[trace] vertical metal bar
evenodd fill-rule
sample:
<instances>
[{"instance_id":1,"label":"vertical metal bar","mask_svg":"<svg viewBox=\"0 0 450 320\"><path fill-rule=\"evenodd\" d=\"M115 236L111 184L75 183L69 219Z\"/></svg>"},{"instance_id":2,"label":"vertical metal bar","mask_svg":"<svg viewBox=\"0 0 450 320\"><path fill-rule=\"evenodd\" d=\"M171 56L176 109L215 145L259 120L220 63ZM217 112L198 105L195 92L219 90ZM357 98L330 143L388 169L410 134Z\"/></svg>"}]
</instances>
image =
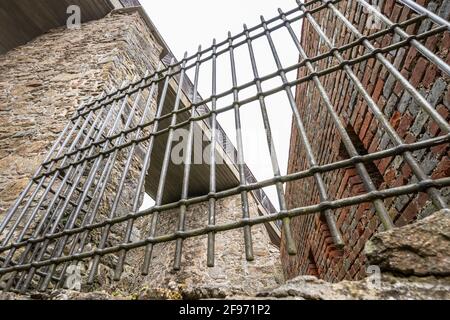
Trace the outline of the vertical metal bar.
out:
<instances>
[{"instance_id":1,"label":"vertical metal bar","mask_svg":"<svg viewBox=\"0 0 450 320\"><path fill-rule=\"evenodd\" d=\"M288 80L284 71L279 57L266 22L263 16L260 16L264 28L266 37L268 41L277 67L280 72L280 76L284 85L286 85L285 89L294 117L295 122L300 134L300 137L305 148L307 161L309 166L312 167L318 166L311 146L301 117L296 105L295 99L289 86L287 86ZM344 245L340 232L336 225L336 220L334 214L328 209L323 212L325 217L334 243L337 248L342 248ZM320 173L315 173L314 176L318 189L321 203L322 202L328 201L328 194L324 182Z\"/></svg>"},{"instance_id":2,"label":"vertical metal bar","mask_svg":"<svg viewBox=\"0 0 450 320\"><path fill-rule=\"evenodd\" d=\"M216 112L217 102L217 52L216 39L213 39L212 54L212 86L211 97L212 95L211 104L211 139L209 161L210 166L209 189L209 194L212 195L217 191L216 186L216 154L217 116ZM208 232L207 257L207 267L214 267L215 261L215 232ZM209 198L208 217L208 226L211 226L215 225L216 219L216 200L213 196Z\"/></svg>"},{"instance_id":3,"label":"vertical metal bar","mask_svg":"<svg viewBox=\"0 0 450 320\"><path fill-rule=\"evenodd\" d=\"M153 150L155 136L152 134L150 138L149 145L145 155L141 173L138 181L136 194L135 195L132 212L137 213L139 209L140 205L140 196L144 187L145 183L145 178L147 174L147 171L150 165L152 152ZM119 253L119 257L117 267L116 267L114 279L117 281L120 280L127 252L126 250L121 250ZM128 243L131 239L132 231L135 220L136 219L132 219L128 221L124 238L124 243ZM153 128L152 133L158 132L159 122L159 118L161 117L163 106L159 105L157 108L155 117L156 119ZM154 83L150 91L148 104L145 110L150 109L154 93L155 84ZM138 137L141 132L139 128L136 137ZM133 144L134 149L138 144ZM161 68L160 64L157 69L160 70Z\"/></svg>"},{"instance_id":4,"label":"vertical metal bar","mask_svg":"<svg viewBox=\"0 0 450 320\"><path fill-rule=\"evenodd\" d=\"M245 175L243 145L241 125L239 98L239 92L237 88L237 81L235 59L234 55L233 40L231 36L231 32L228 32L229 48L230 59L233 90L233 100L235 120L236 134L237 145L238 161L239 174L240 186L245 186L247 183ZM251 229L249 225L244 226L244 235L246 259L250 261L254 260L253 250ZM248 198L247 191L242 191L241 196L243 216L243 219L246 220L250 218Z\"/></svg>"},{"instance_id":5,"label":"vertical metal bar","mask_svg":"<svg viewBox=\"0 0 450 320\"><path fill-rule=\"evenodd\" d=\"M189 195L189 181L191 165L192 151L192 147L194 135L194 121L190 118L189 126L189 131L187 140L186 144L186 151L184 159L184 168L182 188L181 196L181 200L186 200ZM198 87L200 66L201 52L201 46L199 46L196 59L195 68L194 85L191 112L190 117L191 118L195 115L197 99L198 95ZM181 265L183 238L177 238L176 243L174 265L174 270L179 270ZM183 202L180 207L179 216L178 227L178 231L184 231L185 228L186 206Z\"/></svg>"},{"instance_id":6,"label":"vertical metal bar","mask_svg":"<svg viewBox=\"0 0 450 320\"><path fill-rule=\"evenodd\" d=\"M151 258L153 251L153 245L149 245L145 248L145 252L144 263L142 269L142 273L144 274L148 273L149 265L150 267ZM167 75L162 91L158 108L162 110L164 108L164 104L166 100L169 84L171 77ZM157 195L155 201L159 206L162 202L162 198L164 190L165 176L163 178L163 173L162 171L160 178ZM153 237L155 234L158 221L158 212L155 212L152 217L152 220L150 229L150 233L149 237ZM166 174L168 165L169 157L166 157L164 161L162 170L165 170L164 175ZM172 72L173 67L170 66L168 70L168 75ZM171 66L174 60L172 59L170 64Z\"/></svg>"},{"instance_id":7,"label":"vertical metal bar","mask_svg":"<svg viewBox=\"0 0 450 320\"><path fill-rule=\"evenodd\" d=\"M161 205L164 193L167 175L168 168L171 155L174 130L172 127L176 125L177 114L173 113L165 149L158 187L155 203L157 206ZM178 86L177 94L175 104L172 112L178 111L182 92L182 86L184 78L184 68L181 75L180 83ZM150 236L151 237L155 236L158 219L158 213L154 213L152 217ZM167 81L163 90L162 97L160 103L163 108L165 101L167 88L169 84L171 77L169 77L165 80ZM147 257L150 265L152 255L152 251L153 247L148 246L149 252ZM171 66L175 60L173 58L170 63ZM185 60L183 63L183 69L185 64ZM148 268L144 271L148 273ZM185 57L188 56L186 52Z\"/></svg>"},{"instance_id":8,"label":"vertical metal bar","mask_svg":"<svg viewBox=\"0 0 450 320\"><path fill-rule=\"evenodd\" d=\"M270 155L272 165L272 169L274 177L280 177L281 175L276 150L274 145L272 132L270 122L264 97L262 94L262 86L257 66L252 41L247 27L244 23L243 29L246 37L253 73L255 80L260 108L266 133L266 137ZM286 242L287 252L291 255L296 255L296 249L295 242L292 235L289 218L285 218L283 221L283 229ZM275 184L280 208L281 211L287 211L287 206L284 193L283 184L284 183L278 182Z\"/></svg>"},{"instance_id":9,"label":"vertical metal bar","mask_svg":"<svg viewBox=\"0 0 450 320\"><path fill-rule=\"evenodd\" d=\"M108 181L112 170L114 166L114 162L113 160L114 156L110 156L98 181L94 194L98 194L95 204L91 211L88 207L88 212L92 212L90 216L85 216L83 220L82 225L84 227L93 223L95 219L102 200L104 192L107 186L107 181ZM75 251L79 235L81 238L79 242L79 253L83 250L86 242L89 231L86 231L81 234L77 234L69 253L71 256ZM60 274L60 280L56 287L63 287L64 275L69 264L67 261L64 265ZM153 82L150 97L153 96L155 86L155 82ZM151 99L149 97L146 107L146 111L150 107ZM135 136L138 137L141 129L139 129ZM91 201L90 205L91 207L92 203Z\"/></svg>"},{"instance_id":10,"label":"vertical metal bar","mask_svg":"<svg viewBox=\"0 0 450 320\"><path fill-rule=\"evenodd\" d=\"M162 95L160 102L160 108L162 109L164 106L165 99L167 94L168 85L169 83L170 77L167 77L164 86L163 91L161 95ZM117 280L120 279L120 275L115 276L116 281ZM168 73L171 73L172 69L172 67L170 67L168 71ZM173 62L173 60L172 60L170 64L174 63ZM136 196L139 196L137 193ZM131 157L129 160L131 161ZM106 237L105 240L106 242ZM112 215L111 217L113 217Z\"/></svg>"},{"instance_id":11,"label":"vertical metal bar","mask_svg":"<svg viewBox=\"0 0 450 320\"><path fill-rule=\"evenodd\" d=\"M78 166L71 166L66 174L62 183L55 196L59 195L62 191L64 186L67 184L72 186L66 197L67 201L69 201L73 193L77 187L77 185L87 167L88 161L85 161L81 167L80 171ZM110 119L113 115L115 106L112 105L105 120L102 125L100 130L97 129L97 123L99 123L101 119L100 114L97 118L94 124L89 131L81 147L87 146L91 139L92 140L97 143L102 139L104 130L105 130ZM64 202L63 209L59 209L60 203L54 211L53 215L56 214L56 218L51 229L55 229L52 232L56 231L56 228L63 215L68 202ZM26 280L21 290L22 291L26 290L31 281L36 270L33 267L28 274L30 275ZM124 109L126 104L126 100L125 98L116 117L115 126L117 124ZM44 218L36 231L36 238L39 234L43 227L50 228L51 224L45 226L45 222L47 218ZM38 252L42 244L37 244L34 249L31 255L30 262ZM47 239L43 244L44 249L40 251L39 258L37 259L41 259L45 253L45 249L49 243ZM44 216L49 215L54 204L55 197ZM95 149L93 145L88 150L88 157L92 155ZM17 288L19 288L22 280L25 276L24 272L17 283ZM25 258L32 246L29 245L23 255ZM82 133L86 124L90 121L90 117L87 118L80 133ZM81 154L77 151L75 162L78 161L78 158ZM76 180L75 182L69 182L74 176ZM95 139L92 139L92 133L96 135ZM44 235L47 231L45 229L42 231ZM59 173L57 171L55 175L56 177ZM78 143L74 140L74 144ZM126 84L124 81L123 86ZM51 219L55 219L52 216Z\"/></svg>"},{"instance_id":12,"label":"vertical metal bar","mask_svg":"<svg viewBox=\"0 0 450 320\"><path fill-rule=\"evenodd\" d=\"M117 184L116 194L113 201L112 207L110 210L109 217L110 219L115 217L118 206L123 189L126 179L129 168L131 164L133 154L129 152L127 160L118 185ZM123 128L120 136L118 139L117 145L121 144L125 141L126 137L123 131L129 129L135 117L137 109L139 105L142 93L142 89L139 89L134 100L132 109L125 124ZM103 249L106 244L107 239L109 235L111 225L106 225L103 230L100 242L98 246L99 249ZM91 285L93 281L93 278L97 272L98 264L100 260L100 255L95 255L91 269L90 276L88 282ZM110 157L111 165L116 167L116 159L119 152L117 148ZM105 181L105 188L109 177L109 173ZM101 155L99 158L101 161L104 157ZM107 170L105 166L104 171Z\"/></svg>"},{"instance_id":13,"label":"vertical metal bar","mask_svg":"<svg viewBox=\"0 0 450 320\"><path fill-rule=\"evenodd\" d=\"M367 92L360 81L348 65L343 65L344 70L364 99L372 111L374 115L390 136L392 141L396 145L402 145L403 141L396 132L372 98ZM404 158L419 181L423 181L428 179L428 177L423 171L411 152L407 151L403 153ZM306 12L306 16L308 20L313 27L327 46L331 48L334 47L332 43L322 30L320 26L312 16L312 15ZM440 195L439 191L435 188L428 188L427 192L435 206L440 209L446 209L447 205ZM344 60L340 53L334 50L333 54L341 64ZM296 0L299 6L302 10L306 10L304 6L299 0Z\"/></svg>"},{"instance_id":14,"label":"vertical metal bar","mask_svg":"<svg viewBox=\"0 0 450 320\"><path fill-rule=\"evenodd\" d=\"M21 233L18 238L17 242L21 241L28 229L31 223L34 219L47 195L50 191L52 185L58 177L58 173L55 173L53 177L47 187L43 195L41 196L39 201L32 213L28 219ZM10 229L10 234L6 237L5 241L9 240L18 225L19 225L20 221L26 212L33 199L32 197L28 202L26 207L23 209L21 214L13 228ZM76 136L69 149L70 151L74 150L79 140L82 136L82 132L79 130ZM64 142L66 145L70 140L70 138L75 131L78 126L74 126ZM8 264L13 255L16 250L12 249L4 263L4 267ZM44 216L41 221L41 225L46 221L48 212ZM69 159L65 156L62 161L62 166ZM33 235L37 236L40 231L39 226ZM62 147L56 156L58 156L62 153L63 149ZM43 177L40 183L40 186L45 181L45 177ZM57 195L55 193L54 201L58 200L57 199ZM85 143L89 140L86 136ZM65 185L62 183L60 187L61 188ZM6 244L6 242L3 243Z\"/></svg>"},{"instance_id":15,"label":"vertical metal bar","mask_svg":"<svg viewBox=\"0 0 450 320\"><path fill-rule=\"evenodd\" d=\"M328 94L327 93L318 76L314 76L313 81L316 86L325 105L338 131L345 148L350 157L354 157L359 155L333 106ZM386 230L392 229L394 225L386 209L382 200L378 199L372 202L378 215ZM367 192L375 191L376 188L364 164L362 163L357 163L355 167L362 181ZM303 49L295 33L285 15L280 8L278 10L285 24L296 47L299 52L302 59L309 59L306 53ZM307 61L306 65L310 73L314 73L315 69L311 63Z\"/></svg>"},{"instance_id":16,"label":"vertical metal bar","mask_svg":"<svg viewBox=\"0 0 450 320\"><path fill-rule=\"evenodd\" d=\"M103 194L106 189L108 181L115 163L115 157L116 153L110 156L106 164L97 184L94 194L98 194L92 213L89 217L86 215L82 222L82 226L86 226L93 223L99 209L100 204L103 199ZM79 242L79 252L82 252L86 242L89 231L81 233L81 238ZM57 285L58 288L63 285L64 275L69 263L65 263L62 269L59 283ZM73 254L76 248L79 234L78 233L70 250L70 255ZM88 212L90 211L88 208Z\"/></svg>"},{"instance_id":17,"label":"vertical metal bar","mask_svg":"<svg viewBox=\"0 0 450 320\"><path fill-rule=\"evenodd\" d=\"M137 94L133 103L133 107L122 130L117 143L119 145L125 141L126 137L123 132L129 129L135 116L135 112L137 107L138 107L142 91L143 90L139 90ZM125 182L126 175L124 171L117 187L120 192L117 192L114 200L112 208L109 214L109 218L114 218L120 198L122 189ZM91 264L88 280L88 284L92 284L97 273L97 270L100 259L100 255L94 255L92 266ZM108 175L106 176L104 184L105 189L111 174L113 168L116 164L116 159L120 149L116 149L110 157L111 166L108 169L105 165L104 171L108 171ZM100 242L98 245L98 249L103 249L106 243L109 233L111 227L110 225L106 225L103 230ZM114 129L109 135L114 134L118 125L117 121L114 125ZM124 97L124 102L127 102L128 94ZM99 159L103 158L102 154Z\"/></svg>"}]
</instances>

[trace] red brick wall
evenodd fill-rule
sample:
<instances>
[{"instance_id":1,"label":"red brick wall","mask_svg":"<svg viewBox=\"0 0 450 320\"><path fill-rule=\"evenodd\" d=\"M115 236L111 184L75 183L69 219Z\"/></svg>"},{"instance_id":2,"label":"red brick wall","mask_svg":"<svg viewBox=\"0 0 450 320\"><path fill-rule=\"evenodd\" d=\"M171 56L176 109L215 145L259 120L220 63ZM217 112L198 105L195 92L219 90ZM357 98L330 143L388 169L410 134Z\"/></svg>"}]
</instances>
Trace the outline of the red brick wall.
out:
<instances>
[{"instance_id":1,"label":"red brick wall","mask_svg":"<svg viewBox=\"0 0 450 320\"><path fill-rule=\"evenodd\" d=\"M293 233L298 247L298 255L288 257L283 241L281 248L285 275L289 278L302 274L312 274L329 281L339 281L343 279L359 279L366 276L366 259L363 253L364 244L374 233L383 229L371 204L362 204L333 211L345 243L343 250L337 250L333 245L326 222L319 214L299 217L292 220ZM413 100L410 95L375 58L351 67L361 82L403 140L408 143L426 139L440 134L439 128ZM394 146L385 131L373 116L366 103L356 90L342 70L320 78L334 107L360 153L370 153ZM349 157L341 144L341 139L312 80L297 86L296 99L318 164L332 163ZM450 100L450 79L412 47L406 46L385 55L443 117L449 120ZM402 157L392 157L365 164L378 189L382 189L399 186L417 181ZM425 193L384 200L385 205L396 226L401 226L428 215L436 210ZM322 174L330 199L341 199L361 193L365 190L355 169L349 168ZM434 178L450 176L449 144L416 151L413 154L426 173ZM318 191L312 178L287 184L286 191L289 209L319 203ZM325 9L313 15L329 38L334 40L337 46L356 40L329 9ZM303 147L297 129L293 123L288 171L292 173L308 168ZM336 5L363 34L375 32L366 28L367 15L354 0L345 0ZM301 42L309 58L327 52L329 48L322 42L318 42L318 35L305 19L303 23ZM445 32L428 38L424 43L426 47L436 53L450 65L450 32ZM404 21L412 17L409 9L391 0L382 0L378 2L383 13L395 22ZM450 3L445 0L418 0L417 2L448 19L450 10ZM375 47L383 47L400 40L392 33L371 41ZM405 30L411 34L431 29L427 20L410 26ZM364 54L363 45L343 53L345 60ZM337 63L335 59L325 59L315 64L319 71ZM307 68L299 69L299 79L308 74ZM446 189L441 192L448 200L450 191Z\"/></svg>"}]
</instances>

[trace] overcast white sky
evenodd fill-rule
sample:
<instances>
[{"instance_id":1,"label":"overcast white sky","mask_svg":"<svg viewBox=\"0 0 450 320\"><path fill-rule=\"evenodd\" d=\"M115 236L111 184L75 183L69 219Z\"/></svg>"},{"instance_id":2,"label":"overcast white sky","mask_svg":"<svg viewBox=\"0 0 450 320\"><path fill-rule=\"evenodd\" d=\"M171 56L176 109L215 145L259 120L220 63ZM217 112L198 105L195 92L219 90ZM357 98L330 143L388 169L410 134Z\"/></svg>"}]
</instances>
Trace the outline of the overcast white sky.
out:
<instances>
[{"instance_id":1,"label":"overcast white sky","mask_svg":"<svg viewBox=\"0 0 450 320\"><path fill-rule=\"evenodd\" d=\"M260 14L268 19L278 14L277 9L279 7L286 11L296 6L295 0L229 0L225 1L201 0L192 0L188 1L178 0L139 0L162 36L179 61L187 50L189 54L195 53L199 44L206 48L212 45L212 39L216 38L219 42L226 39L228 30L235 34L241 32L243 23L250 27L260 23ZM259 102L242 106L241 111L244 141L244 156L246 162L258 180L267 179L273 177L273 173L264 132ZM266 98L267 106L282 175L286 173L290 138L291 119L292 115L285 92ZM284 67L295 64L298 60L298 54L285 27L272 34ZM262 38L254 42L255 53L260 75L262 76L277 70L266 39ZM237 72L239 85L254 79L249 58L247 46L243 46L235 52L236 56ZM231 88L231 74L228 54L218 59L217 79L218 93ZM234 119L233 112L229 111L219 116L219 121L236 147ZM211 74L207 67L200 71L199 92L204 98L211 96ZM265 190L277 209L278 201L274 187ZM280 80L267 83L263 83L263 91L282 84ZM257 89L244 92L240 95L241 99L255 94ZM225 100L217 107L230 105L230 100ZM294 29L300 31L300 23L293 24ZM291 73L290 79L294 78L296 73ZM193 81L193 73L188 74Z\"/></svg>"}]
</instances>

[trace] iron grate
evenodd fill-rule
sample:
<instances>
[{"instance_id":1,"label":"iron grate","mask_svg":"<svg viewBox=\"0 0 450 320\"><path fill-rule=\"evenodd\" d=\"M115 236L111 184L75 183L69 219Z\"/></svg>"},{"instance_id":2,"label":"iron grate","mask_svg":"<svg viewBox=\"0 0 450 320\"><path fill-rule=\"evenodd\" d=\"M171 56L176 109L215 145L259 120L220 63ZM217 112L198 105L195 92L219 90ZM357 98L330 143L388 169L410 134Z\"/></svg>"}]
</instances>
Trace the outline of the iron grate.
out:
<instances>
[{"instance_id":1,"label":"iron grate","mask_svg":"<svg viewBox=\"0 0 450 320\"><path fill-rule=\"evenodd\" d=\"M372 204L385 229L395 227L382 200L407 194L426 192L436 208L447 208L447 201L439 190L450 185L450 177L434 179L425 174L421 164L412 155L413 151L450 143L450 125L383 54L402 47L413 47L444 74L450 76L450 66L422 44L428 37L450 31L448 22L410 0L396 1L416 11L410 19L394 23L364 0L357 0L359 6L369 9L385 26L374 33L363 34L349 21L346 13L339 10L338 4L344 0L313 0L306 3L298 2L295 8L268 20L261 17L261 23L248 29L245 25L243 31L220 42L213 41L213 45L177 62L173 59L161 64L158 70L99 97L80 107L63 131L33 178L0 224L0 276L7 280L3 291L45 290L63 286L67 267L73 261L91 261L88 283L94 282L101 256L118 253L115 280L120 279L128 251L145 247L145 257L141 272L146 273L150 269L153 245L175 240L174 269L180 270L183 242L187 238L208 235L208 266L214 266L215 233L241 228L244 232L246 259L253 260L251 226L282 220L282 232L289 254L297 254L289 220L300 215L323 213L336 247L343 247L343 240L332 210L367 202ZM355 74L351 67L370 59L377 59L395 78L439 127L443 134L411 143L405 143ZM193 197L188 196L194 124L202 122L210 128L212 137L225 136L216 118L224 112L233 112L235 116L237 149L232 148L239 173L240 186L218 191L216 184L216 154L210 151L209 193ZM358 153L321 79L336 71L343 71L367 104L380 126L390 137L392 147L362 155ZM338 131L349 159L318 165L292 90L303 83L311 83L318 91L328 114ZM281 175L267 111L266 98L281 92L286 94L307 160L308 168L302 171ZM257 182L245 165L242 141L240 107L258 101L263 118L273 171L273 178ZM415 183L379 190L374 185L364 163L392 156L401 156L408 163L417 179ZM188 146L184 161L183 187L179 202L162 203L174 132L183 127L189 127ZM347 167L355 167L366 190L361 195L330 200L322 174ZM165 133L168 137L155 206L139 212L147 171L151 160L155 139ZM312 177L318 189L320 201L314 204L287 209L284 191L284 184ZM274 186L278 194L280 210L274 214L250 217L248 192L258 192L269 186ZM326 34L313 15L327 9L349 29L354 38L338 48ZM291 24L304 20L311 25L327 52L308 57ZM224 224L215 224L216 200L241 195L243 219ZM283 68L272 34L277 30L288 31L300 56L299 63ZM263 76L259 74L252 42L258 39L266 39L278 71ZM185 230L184 220L188 207L203 202L209 203L207 227ZM240 47L247 48L255 79L238 85L234 50ZM222 93L216 91L217 61L222 54L230 59L232 87ZM127 213L118 213L129 171L137 169L137 189L132 200L133 210ZM172 209L179 210L178 231L157 236L158 216ZM198 94L199 70L205 63L211 63L212 94L204 99ZM131 240L133 226L139 218L151 217L150 229L144 239ZM177 92L172 112L162 113L170 81L175 81ZM404 29L425 20L432 22L432 28L417 34L408 34ZM371 41L387 34L396 34L400 39L376 48ZM123 227L119 244L107 245L111 230L117 226ZM287 73L304 68L307 75L289 82ZM87 247L87 240L91 232L100 232L95 248ZM263 91L263 82L278 78L283 84ZM352 58L344 59L344 52L362 46L364 51ZM217 109L218 101L229 95L233 96L233 103ZM248 98L240 99L240 92L251 87L258 93ZM318 70L315 63L326 59L330 62L327 68ZM211 150L228 143L213 138ZM183 107L180 101L184 93L190 98L190 104ZM99 215L105 200L108 204L108 216ZM193 86L187 76L188 69L195 72ZM181 122L177 117L187 112L190 116ZM116 179L115 189L110 191L110 179ZM169 121L170 125L160 129L162 121ZM145 150L137 163L138 149Z\"/></svg>"}]
</instances>

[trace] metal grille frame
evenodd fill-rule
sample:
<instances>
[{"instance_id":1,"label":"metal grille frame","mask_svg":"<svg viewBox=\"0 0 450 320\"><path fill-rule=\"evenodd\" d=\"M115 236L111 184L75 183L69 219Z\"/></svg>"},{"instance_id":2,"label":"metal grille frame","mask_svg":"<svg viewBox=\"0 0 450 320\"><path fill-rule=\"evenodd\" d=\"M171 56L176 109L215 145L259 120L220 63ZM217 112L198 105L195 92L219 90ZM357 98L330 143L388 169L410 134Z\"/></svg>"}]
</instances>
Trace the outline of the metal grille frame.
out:
<instances>
[{"instance_id":1,"label":"metal grille frame","mask_svg":"<svg viewBox=\"0 0 450 320\"><path fill-rule=\"evenodd\" d=\"M437 209L447 208L447 202L439 190L450 185L450 177L434 179L426 175L411 152L450 143L450 125L382 54L410 45L449 77L450 66L421 43L427 38L450 30L450 23L410 0L397 0L416 12L413 18L395 24L375 8L370 10L382 21L384 28L371 34L362 34L335 5L344 0L312 0L306 3L298 2L294 9L284 12L280 8L277 16L250 28L244 25L243 31L220 42L214 40L212 46L206 49L199 48L198 52L177 62L171 57L164 59L157 71L98 97L80 107L67 125L30 182L0 224L0 276L7 277L6 291L46 290L63 286L67 267L73 261L91 261L88 283L94 282L101 256L119 254L115 280L120 280L128 251L145 247L145 257L141 272L146 275L150 269L153 245L175 240L174 269L180 270L184 239L208 234L208 267L214 266L215 233L242 228L244 232L246 259L253 260L251 226L274 221L282 221L282 230L288 253L295 256L296 250L289 219L302 215L323 213L335 245L340 248L344 244L333 213L333 209L371 202L386 231L394 227L382 199L425 191ZM395 78L439 127L442 135L407 144L403 141L352 70L353 65L376 58ZM226 137L216 118L223 112L234 112L236 127L237 155L240 186L222 191L216 189L215 152L210 153L210 193L189 198L189 182L194 122L204 122L211 130L213 138L219 130ZM389 134L393 147L365 155L358 154L321 80L325 76L340 70L344 71L384 130ZM319 165L312 150L292 89L305 82L314 83L350 157L341 161ZM293 120L308 158L308 169L285 175L281 174L273 140L265 98L280 92L285 92L293 114ZM252 102L259 102L266 132L274 178L258 182L245 164L241 129L240 108ZM179 201L162 205L162 200L174 130L189 126L188 152L184 164L183 190ZM365 162L401 155L410 166L418 182L378 191L367 171ZM140 203L155 137L165 133L169 135L155 206L139 212ZM355 167L365 187L364 194L340 199L330 199L321 174L348 167ZM312 205L288 209L284 193L284 184L312 177L320 193L320 201ZM122 195L126 176L138 147L146 150L131 213L118 215L116 211ZM313 15L321 10L330 10L357 39L336 48ZM312 58L307 56L291 24L307 19L329 50ZM260 192L260 201L266 201L274 214L250 217L248 192L257 192L274 185L278 194L280 210L276 211ZM240 194L243 206L242 219L226 224L215 224L216 201ZM289 33L300 57L300 62L288 67L283 67L271 33L281 28ZM278 70L262 77L259 73L251 41L266 38ZM98 220L97 213L112 171L118 169L122 174L109 215ZM242 46L247 47L255 80L238 85L234 50ZM209 210L207 225L201 228L185 230L184 219L189 206L207 201ZM216 90L216 63L219 55L228 55L231 67L232 87L222 93ZM180 210L178 232L157 236L158 216L172 209ZM199 68L206 62L212 63L212 95L204 99L198 94ZM172 112L162 115L162 108L170 79L175 79L179 89ZM152 217L147 236L143 239L131 241L132 226L141 217ZM125 226L122 243L111 246L106 245L111 228L117 225ZM407 34L405 28L426 19L432 22L434 28L419 34ZM387 34L397 34L400 40L383 47L375 47L371 41ZM102 236L95 249L87 250L85 244L88 233L98 229ZM365 53L346 60L342 52L363 45ZM308 75L289 82L287 73L306 67ZM162 87L162 94L156 108L154 118L150 116L157 86ZM264 91L262 83L275 78L281 79L282 85ZM218 99L233 95L233 104L217 109ZM239 92L252 87L258 93L250 98L240 99ZM318 71L314 63L329 58L330 67ZM183 92L191 99L191 105L180 108L180 97ZM185 121L177 123L177 116L187 111L191 116ZM40 206L50 200L50 204L44 214L39 214ZM192 84L185 73L192 69L196 73ZM162 120L172 120L169 127L158 129ZM356 0L361 7L372 8L366 0ZM127 117L125 123L120 123L120 117ZM213 150L218 141L212 138ZM38 286L33 285L33 279L38 279Z\"/></svg>"}]
</instances>

